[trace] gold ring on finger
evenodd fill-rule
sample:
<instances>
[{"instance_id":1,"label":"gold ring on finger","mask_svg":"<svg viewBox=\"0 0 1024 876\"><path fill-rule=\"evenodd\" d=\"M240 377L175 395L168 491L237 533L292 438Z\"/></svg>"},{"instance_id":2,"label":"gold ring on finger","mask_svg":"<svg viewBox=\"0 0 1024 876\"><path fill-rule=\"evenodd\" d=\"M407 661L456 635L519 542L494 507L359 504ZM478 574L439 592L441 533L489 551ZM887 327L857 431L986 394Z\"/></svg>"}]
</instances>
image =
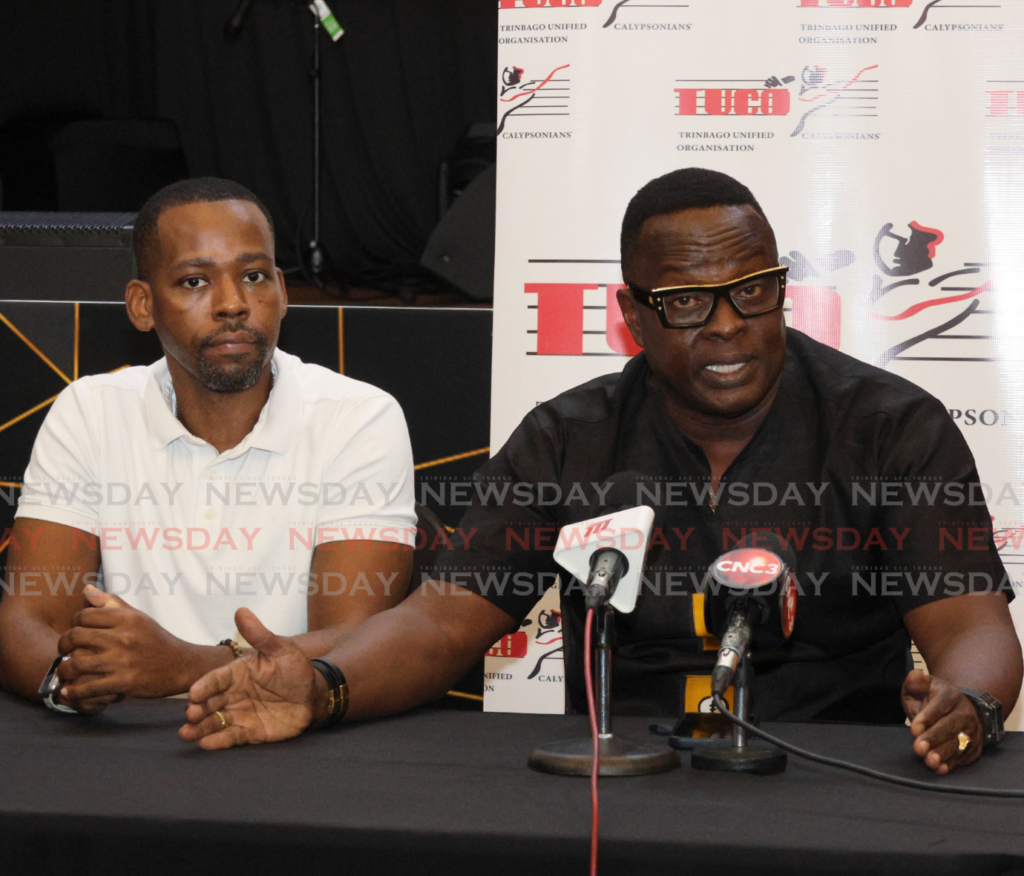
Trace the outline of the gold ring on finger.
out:
<instances>
[{"instance_id":1,"label":"gold ring on finger","mask_svg":"<svg viewBox=\"0 0 1024 876\"><path fill-rule=\"evenodd\" d=\"M959 752L962 753L968 748L971 743L970 737L965 732L960 732L957 737L958 742Z\"/></svg>"},{"instance_id":2,"label":"gold ring on finger","mask_svg":"<svg viewBox=\"0 0 1024 876\"><path fill-rule=\"evenodd\" d=\"M221 723L221 729L224 730L229 726L229 722L225 714L218 710L213 713L217 716Z\"/></svg>"}]
</instances>

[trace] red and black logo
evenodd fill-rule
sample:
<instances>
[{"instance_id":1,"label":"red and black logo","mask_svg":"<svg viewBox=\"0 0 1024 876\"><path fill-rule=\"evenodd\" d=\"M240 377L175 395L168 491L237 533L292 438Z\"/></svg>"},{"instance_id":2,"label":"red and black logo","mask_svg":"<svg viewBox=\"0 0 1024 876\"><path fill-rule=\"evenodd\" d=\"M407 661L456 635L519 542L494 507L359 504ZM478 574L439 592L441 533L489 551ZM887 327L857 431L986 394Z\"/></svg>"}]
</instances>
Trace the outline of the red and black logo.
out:
<instances>
[{"instance_id":1,"label":"red and black logo","mask_svg":"<svg viewBox=\"0 0 1024 876\"><path fill-rule=\"evenodd\" d=\"M499 10L553 8L588 7L597 7L602 5L602 0L499 0Z\"/></svg>"},{"instance_id":2,"label":"red and black logo","mask_svg":"<svg viewBox=\"0 0 1024 876\"><path fill-rule=\"evenodd\" d=\"M839 9L881 9L904 8L913 6L915 0L800 0L800 8ZM949 3L942 0L931 0L924 4L922 11L912 29L917 29L927 25L932 10L953 9L986 9L1001 8L1002 5L982 2L965 2Z\"/></svg>"},{"instance_id":3,"label":"red and black logo","mask_svg":"<svg viewBox=\"0 0 1024 876\"><path fill-rule=\"evenodd\" d=\"M878 117L878 80L871 77L871 71L877 70L878 65L872 65L861 69L852 75L831 72L825 67L814 65L805 67L801 74L801 83L796 105L801 114L799 122L790 137L800 136L811 117L817 116L842 119L872 117Z\"/></svg>"},{"instance_id":4,"label":"red and black logo","mask_svg":"<svg viewBox=\"0 0 1024 876\"><path fill-rule=\"evenodd\" d=\"M1001 8L1000 5L976 3L955 3L957 4L944 3L940 0L932 0L925 5L920 17L914 26L915 30L927 24L929 14L936 9L944 9L948 8L953 9L983 9ZM908 3L904 3L900 5L911 5Z\"/></svg>"},{"instance_id":5,"label":"red and black logo","mask_svg":"<svg viewBox=\"0 0 1024 876\"><path fill-rule=\"evenodd\" d=\"M772 76L765 80L735 79L722 80L690 79L675 80L684 86L675 88L677 99L677 114L684 116L777 116L789 114L791 107L791 95L789 90L780 86L794 82L795 76L778 77Z\"/></svg>"},{"instance_id":6,"label":"red and black logo","mask_svg":"<svg viewBox=\"0 0 1024 876\"><path fill-rule=\"evenodd\" d=\"M509 118L514 115L527 116L569 116L570 81L567 72L570 65L564 64L546 72L542 77L529 77L525 68L514 66L506 67L501 74L499 97L500 116L497 132L498 136L502 133Z\"/></svg>"},{"instance_id":7,"label":"red and black logo","mask_svg":"<svg viewBox=\"0 0 1024 876\"><path fill-rule=\"evenodd\" d=\"M1019 116L1024 115L1024 89L1008 89L1004 87L985 91L988 98L988 117L1006 117L1012 114ZM1008 81L991 81L987 84L1002 85L1012 84L1024 86L1024 80Z\"/></svg>"},{"instance_id":8,"label":"red and black logo","mask_svg":"<svg viewBox=\"0 0 1024 876\"><path fill-rule=\"evenodd\" d=\"M893 223L887 223L879 230L874 243L874 257L876 268L871 295L872 305L879 305L868 315L877 320L901 323L923 313L935 314L941 321L924 331L920 331L884 352L878 364L884 368L890 361L944 361L967 362L992 361L989 357L976 355L981 351L974 342L991 340L991 336L970 331L965 335L962 325L970 319L992 313L984 305L983 295L991 290L991 281L983 278L988 264L981 262L965 262L958 266L936 267L938 249L946 239L941 230L910 221L907 234L895 233ZM913 355L905 354L927 341L940 341Z\"/></svg>"},{"instance_id":9,"label":"red and black logo","mask_svg":"<svg viewBox=\"0 0 1024 876\"><path fill-rule=\"evenodd\" d=\"M913 0L801 0L800 8L830 8L834 9L869 8L903 8L912 6Z\"/></svg>"},{"instance_id":10,"label":"red and black logo","mask_svg":"<svg viewBox=\"0 0 1024 876\"><path fill-rule=\"evenodd\" d=\"M634 6L634 0L619 0L612 9L608 19L605 22L602 27L606 28L615 23L620 11L628 11L631 5L634 8L686 8L689 4L682 4L671 2L671 0L662 0L662 2L647 0L644 2L636 2Z\"/></svg>"}]
</instances>

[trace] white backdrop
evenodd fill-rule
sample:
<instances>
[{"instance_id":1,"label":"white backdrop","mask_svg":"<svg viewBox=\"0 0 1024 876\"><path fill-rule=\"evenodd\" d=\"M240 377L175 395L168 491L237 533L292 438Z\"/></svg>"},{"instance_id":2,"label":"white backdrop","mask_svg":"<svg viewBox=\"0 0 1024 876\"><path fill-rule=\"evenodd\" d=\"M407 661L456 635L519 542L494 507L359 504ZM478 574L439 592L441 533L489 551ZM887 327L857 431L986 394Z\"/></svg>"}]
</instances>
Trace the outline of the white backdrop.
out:
<instances>
[{"instance_id":1,"label":"white backdrop","mask_svg":"<svg viewBox=\"0 0 1024 876\"><path fill-rule=\"evenodd\" d=\"M532 405L591 378L620 368L634 351L613 297L620 283L617 234L626 203L647 180L679 167L700 166L725 171L750 187L769 217L790 270L786 320L830 345L911 379L941 399L959 424L977 459L1007 568L1018 583L1024 574L1024 392L1024 172L1024 5L1018 0L571 0L499 0L498 165L491 446L498 449ZM562 709L549 687L535 698L519 680L515 697L501 696L501 679L490 679L486 708ZM521 659L502 658L502 676L532 671L537 653ZM1014 616L1024 622L1024 598Z\"/></svg>"}]
</instances>

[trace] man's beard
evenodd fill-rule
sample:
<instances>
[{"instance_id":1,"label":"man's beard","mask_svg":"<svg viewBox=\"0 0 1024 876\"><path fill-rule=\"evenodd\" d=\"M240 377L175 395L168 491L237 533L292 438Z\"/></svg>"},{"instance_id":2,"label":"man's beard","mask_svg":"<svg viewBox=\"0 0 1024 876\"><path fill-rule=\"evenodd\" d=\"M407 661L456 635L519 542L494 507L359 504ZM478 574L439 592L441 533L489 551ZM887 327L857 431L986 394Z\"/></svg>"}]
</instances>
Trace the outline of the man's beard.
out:
<instances>
[{"instance_id":1,"label":"man's beard","mask_svg":"<svg viewBox=\"0 0 1024 876\"><path fill-rule=\"evenodd\" d=\"M251 327L243 324L232 324L199 340L195 348L196 377L207 390L220 393L234 393L246 391L256 385L264 368L269 342L266 335ZM256 356L249 363L238 363L216 364L204 355L205 349L221 335L230 332L245 332L253 337L256 349Z\"/></svg>"}]
</instances>

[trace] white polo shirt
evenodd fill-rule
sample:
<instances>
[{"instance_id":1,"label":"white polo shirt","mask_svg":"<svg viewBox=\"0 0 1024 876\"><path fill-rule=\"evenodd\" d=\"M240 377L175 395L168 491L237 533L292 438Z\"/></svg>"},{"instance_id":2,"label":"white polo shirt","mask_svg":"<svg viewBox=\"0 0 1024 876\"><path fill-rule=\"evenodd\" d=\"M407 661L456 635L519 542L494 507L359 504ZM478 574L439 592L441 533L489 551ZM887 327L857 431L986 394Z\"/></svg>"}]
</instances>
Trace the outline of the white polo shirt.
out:
<instances>
[{"instance_id":1,"label":"white polo shirt","mask_svg":"<svg viewBox=\"0 0 1024 876\"><path fill-rule=\"evenodd\" d=\"M76 380L56 399L36 438L16 516L58 522L90 534L76 536L82 545L93 538L101 551L101 586L148 614L175 635L196 644L213 644L234 634L234 610L247 605L278 635L306 632L308 593L383 587L372 575L344 582L338 577L318 582L309 570L316 545L355 538L414 545L416 528L413 461L405 418L396 400L384 391L275 350L272 360L274 386L254 428L239 445L221 454L210 444L190 434L174 414L174 390L166 361ZM59 572L38 588L59 586Z\"/></svg>"}]
</instances>

